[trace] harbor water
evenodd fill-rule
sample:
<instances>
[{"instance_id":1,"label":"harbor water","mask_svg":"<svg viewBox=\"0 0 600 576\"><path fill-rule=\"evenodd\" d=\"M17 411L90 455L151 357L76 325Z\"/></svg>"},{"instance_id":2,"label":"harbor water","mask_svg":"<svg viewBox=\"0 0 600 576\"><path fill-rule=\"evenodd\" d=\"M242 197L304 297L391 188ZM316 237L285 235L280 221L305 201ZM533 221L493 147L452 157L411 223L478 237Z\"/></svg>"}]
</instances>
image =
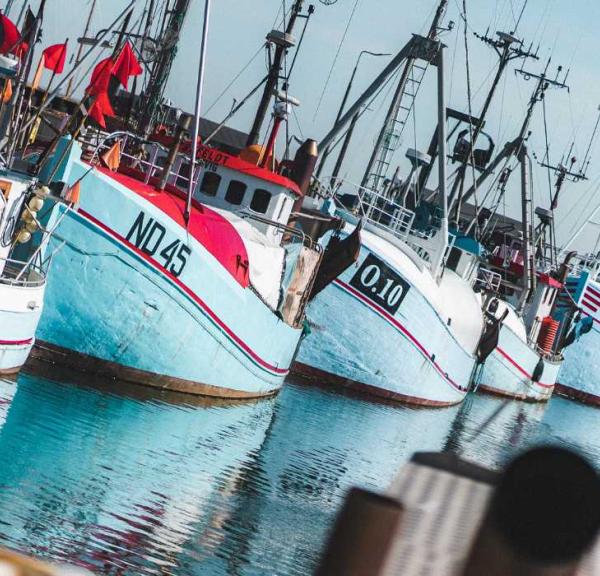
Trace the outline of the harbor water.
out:
<instances>
[{"instance_id":1,"label":"harbor water","mask_svg":"<svg viewBox=\"0 0 600 576\"><path fill-rule=\"evenodd\" d=\"M416 409L381 403L289 383L276 398L251 403L229 404L169 395L140 387L127 388L117 383L74 381L69 377L58 381L22 374L15 380L0 380L0 544L47 558L85 566L100 574L249 575L309 575L317 562L326 534L348 488L355 485L383 491L414 451L449 450L487 466L500 466L506 459L533 443L554 443L575 448L600 466L600 437L590 433L599 411L556 397L546 406L507 401L473 394L461 406L445 409Z\"/></svg>"}]
</instances>

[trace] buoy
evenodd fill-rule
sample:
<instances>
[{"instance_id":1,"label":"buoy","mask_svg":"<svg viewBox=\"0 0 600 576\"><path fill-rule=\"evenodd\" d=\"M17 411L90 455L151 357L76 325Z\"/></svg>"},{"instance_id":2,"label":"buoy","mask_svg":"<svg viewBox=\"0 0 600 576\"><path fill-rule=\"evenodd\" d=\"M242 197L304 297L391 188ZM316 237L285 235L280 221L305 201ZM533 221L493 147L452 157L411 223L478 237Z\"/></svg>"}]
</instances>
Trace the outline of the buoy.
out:
<instances>
[{"instance_id":1,"label":"buoy","mask_svg":"<svg viewBox=\"0 0 600 576\"><path fill-rule=\"evenodd\" d=\"M25 222L30 222L34 221L37 214L37 212L26 209L22 212L21 216L21 220Z\"/></svg>"},{"instance_id":2,"label":"buoy","mask_svg":"<svg viewBox=\"0 0 600 576\"><path fill-rule=\"evenodd\" d=\"M23 228L19 232L16 238L16 242L23 244L28 242L31 238L31 234L27 229Z\"/></svg>"},{"instance_id":3,"label":"buoy","mask_svg":"<svg viewBox=\"0 0 600 576\"><path fill-rule=\"evenodd\" d=\"M25 230L26 230L31 233L34 233L38 228L38 226L36 222L34 221L29 221L31 222L26 222L25 226Z\"/></svg>"},{"instance_id":4,"label":"buoy","mask_svg":"<svg viewBox=\"0 0 600 576\"><path fill-rule=\"evenodd\" d=\"M559 322L548 315L542 321L537 343L539 348L546 354L550 354L559 328Z\"/></svg>"},{"instance_id":5,"label":"buoy","mask_svg":"<svg viewBox=\"0 0 600 576\"><path fill-rule=\"evenodd\" d=\"M29 208L33 211L36 212L40 210L43 207L44 203L43 199L36 196L35 196L30 199L30 200L28 204Z\"/></svg>"}]
</instances>

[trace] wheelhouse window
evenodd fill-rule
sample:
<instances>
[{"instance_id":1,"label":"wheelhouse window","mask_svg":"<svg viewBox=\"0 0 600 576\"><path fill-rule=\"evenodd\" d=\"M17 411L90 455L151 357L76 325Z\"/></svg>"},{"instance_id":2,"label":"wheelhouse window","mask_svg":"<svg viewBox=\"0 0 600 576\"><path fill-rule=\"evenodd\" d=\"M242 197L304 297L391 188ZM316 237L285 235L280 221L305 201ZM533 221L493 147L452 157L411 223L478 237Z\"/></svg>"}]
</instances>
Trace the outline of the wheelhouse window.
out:
<instances>
[{"instance_id":1,"label":"wheelhouse window","mask_svg":"<svg viewBox=\"0 0 600 576\"><path fill-rule=\"evenodd\" d=\"M271 193L263 189L255 189L250 205L250 209L258 213L265 214L267 211L271 198Z\"/></svg>"},{"instance_id":2,"label":"wheelhouse window","mask_svg":"<svg viewBox=\"0 0 600 576\"><path fill-rule=\"evenodd\" d=\"M179 171L176 183L177 186L182 189L187 189L190 173L191 168L191 164L186 163L181 165Z\"/></svg>"},{"instance_id":3,"label":"wheelhouse window","mask_svg":"<svg viewBox=\"0 0 600 576\"><path fill-rule=\"evenodd\" d=\"M247 187L243 182L232 180L229 184L225 196L225 201L231 204L235 205L239 205L242 203Z\"/></svg>"},{"instance_id":4,"label":"wheelhouse window","mask_svg":"<svg viewBox=\"0 0 600 576\"><path fill-rule=\"evenodd\" d=\"M213 172L206 172L203 176L200 187L201 192L208 196L216 196L221 180L221 176Z\"/></svg>"}]
</instances>

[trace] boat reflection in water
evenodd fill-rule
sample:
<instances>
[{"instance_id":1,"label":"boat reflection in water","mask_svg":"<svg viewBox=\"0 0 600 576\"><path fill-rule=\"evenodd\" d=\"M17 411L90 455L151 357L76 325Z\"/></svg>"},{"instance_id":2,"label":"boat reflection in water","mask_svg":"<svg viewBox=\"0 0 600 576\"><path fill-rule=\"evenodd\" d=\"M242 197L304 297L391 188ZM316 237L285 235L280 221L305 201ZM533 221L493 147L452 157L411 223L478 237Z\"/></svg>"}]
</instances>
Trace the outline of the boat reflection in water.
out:
<instances>
[{"instance_id":1,"label":"boat reflection in water","mask_svg":"<svg viewBox=\"0 0 600 576\"><path fill-rule=\"evenodd\" d=\"M495 467L535 442L566 444L584 451L597 466L600 462L600 441L589 432L596 410L554 397L546 407L471 394L461 406L432 410L380 403L310 387L287 385L278 397L249 404L230 405L162 394L157 390L138 388L125 392L121 384L76 386L22 375L15 382L0 382L0 545L89 567L97 573L126 575L153 574L219 576L257 576L267 574L302 576L312 573L320 555L325 537L349 487L358 486L384 491L414 451L450 450L478 463Z\"/></svg>"},{"instance_id":2,"label":"boat reflection in water","mask_svg":"<svg viewBox=\"0 0 600 576\"><path fill-rule=\"evenodd\" d=\"M469 460L490 468L501 468L507 460L526 448L535 441L544 441L539 438L539 427L547 408L545 404L519 402L509 399L503 399L480 394L470 394L462 405L452 426L444 449L456 453Z\"/></svg>"},{"instance_id":3,"label":"boat reflection in water","mask_svg":"<svg viewBox=\"0 0 600 576\"><path fill-rule=\"evenodd\" d=\"M458 411L457 406L433 410L366 401L360 396L348 396L315 388L287 384L278 401L273 422L251 472L245 476L247 481L241 489L237 512L229 520L239 528L235 535L236 541L228 544L232 554L229 564L209 573L222 575L237 574L252 575L277 574L304 576L313 572L329 529L348 489L355 485L383 491L389 485L402 464L417 450L442 450L450 427ZM201 565L191 565L188 574L203 574Z\"/></svg>"},{"instance_id":4,"label":"boat reflection in water","mask_svg":"<svg viewBox=\"0 0 600 576\"><path fill-rule=\"evenodd\" d=\"M155 395L144 399L104 393L98 390L66 385L22 375L16 383L2 382L0 389L0 485L3 491L0 506L0 543L27 552L86 566L99 573L122 574L174 574L185 545L192 537L205 556L219 546L233 496L263 441L272 416L273 401L227 406L213 403L205 406L166 403L173 397Z\"/></svg>"}]
</instances>

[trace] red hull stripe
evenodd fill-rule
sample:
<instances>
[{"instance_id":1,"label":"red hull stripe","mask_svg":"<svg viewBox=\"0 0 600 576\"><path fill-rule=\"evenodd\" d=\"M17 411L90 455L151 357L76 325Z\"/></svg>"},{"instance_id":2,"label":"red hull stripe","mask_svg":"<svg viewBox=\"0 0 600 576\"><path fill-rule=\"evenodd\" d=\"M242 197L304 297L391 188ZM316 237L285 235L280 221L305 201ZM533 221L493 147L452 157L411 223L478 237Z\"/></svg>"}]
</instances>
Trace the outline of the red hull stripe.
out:
<instances>
[{"instance_id":1,"label":"red hull stripe","mask_svg":"<svg viewBox=\"0 0 600 576\"><path fill-rule=\"evenodd\" d=\"M510 356L501 348L497 346L496 350L512 365L522 374L528 379L532 381L532 375L530 374L523 368ZM551 388L555 386L555 384L546 384L539 382L534 382L535 385L538 385L544 388Z\"/></svg>"},{"instance_id":2,"label":"red hull stripe","mask_svg":"<svg viewBox=\"0 0 600 576\"><path fill-rule=\"evenodd\" d=\"M591 290L588 290L583 297L593 304L597 306L600 306L600 300L592 295Z\"/></svg>"},{"instance_id":3,"label":"red hull stripe","mask_svg":"<svg viewBox=\"0 0 600 576\"><path fill-rule=\"evenodd\" d=\"M586 289L588 291L595 296L600 299L600 292L590 286L587 286Z\"/></svg>"},{"instance_id":4,"label":"red hull stripe","mask_svg":"<svg viewBox=\"0 0 600 576\"><path fill-rule=\"evenodd\" d=\"M368 299L363 295L351 286L340 280L336 279L334 283L358 299L364 304L376 312L390 323L416 346L425 358L429 360L439 374L455 389L463 393L467 392L468 388L461 386L451 379L448 375L435 360L433 360L432 356L427 350L416 338L410 331L395 318L382 308Z\"/></svg>"},{"instance_id":5,"label":"red hull stripe","mask_svg":"<svg viewBox=\"0 0 600 576\"><path fill-rule=\"evenodd\" d=\"M33 338L28 338L30 339L18 340L0 340L0 345L3 346L21 346L30 344L33 342Z\"/></svg>"},{"instance_id":6,"label":"red hull stripe","mask_svg":"<svg viewBox=\"0 0 600 576\"><path fill-rule=\"evenodd\" d=\"M149 256L128 241L119 234L105 225L90 214L80 208L77 213L84 217L150 265L154 269L165 277L189 297L220 329L231 341L258 365L267 370L282 376L289 373L289 369L282 369L271 364L262 359L227 326L205 302L186 285L182 283L179 279L159 265Z\"/></svg>"},{"instance_id":7,"label":"red hull stripe","mask_svg":"<svg viewBox=\"0 0 600 576\"><path fill-rule=\"evenodd\" d=\"M584 297L583 301L582 299L582 304L594 312L597 312L599 307L595 306L586 300L586 297Z\"/></svg>"}]
</instances>

